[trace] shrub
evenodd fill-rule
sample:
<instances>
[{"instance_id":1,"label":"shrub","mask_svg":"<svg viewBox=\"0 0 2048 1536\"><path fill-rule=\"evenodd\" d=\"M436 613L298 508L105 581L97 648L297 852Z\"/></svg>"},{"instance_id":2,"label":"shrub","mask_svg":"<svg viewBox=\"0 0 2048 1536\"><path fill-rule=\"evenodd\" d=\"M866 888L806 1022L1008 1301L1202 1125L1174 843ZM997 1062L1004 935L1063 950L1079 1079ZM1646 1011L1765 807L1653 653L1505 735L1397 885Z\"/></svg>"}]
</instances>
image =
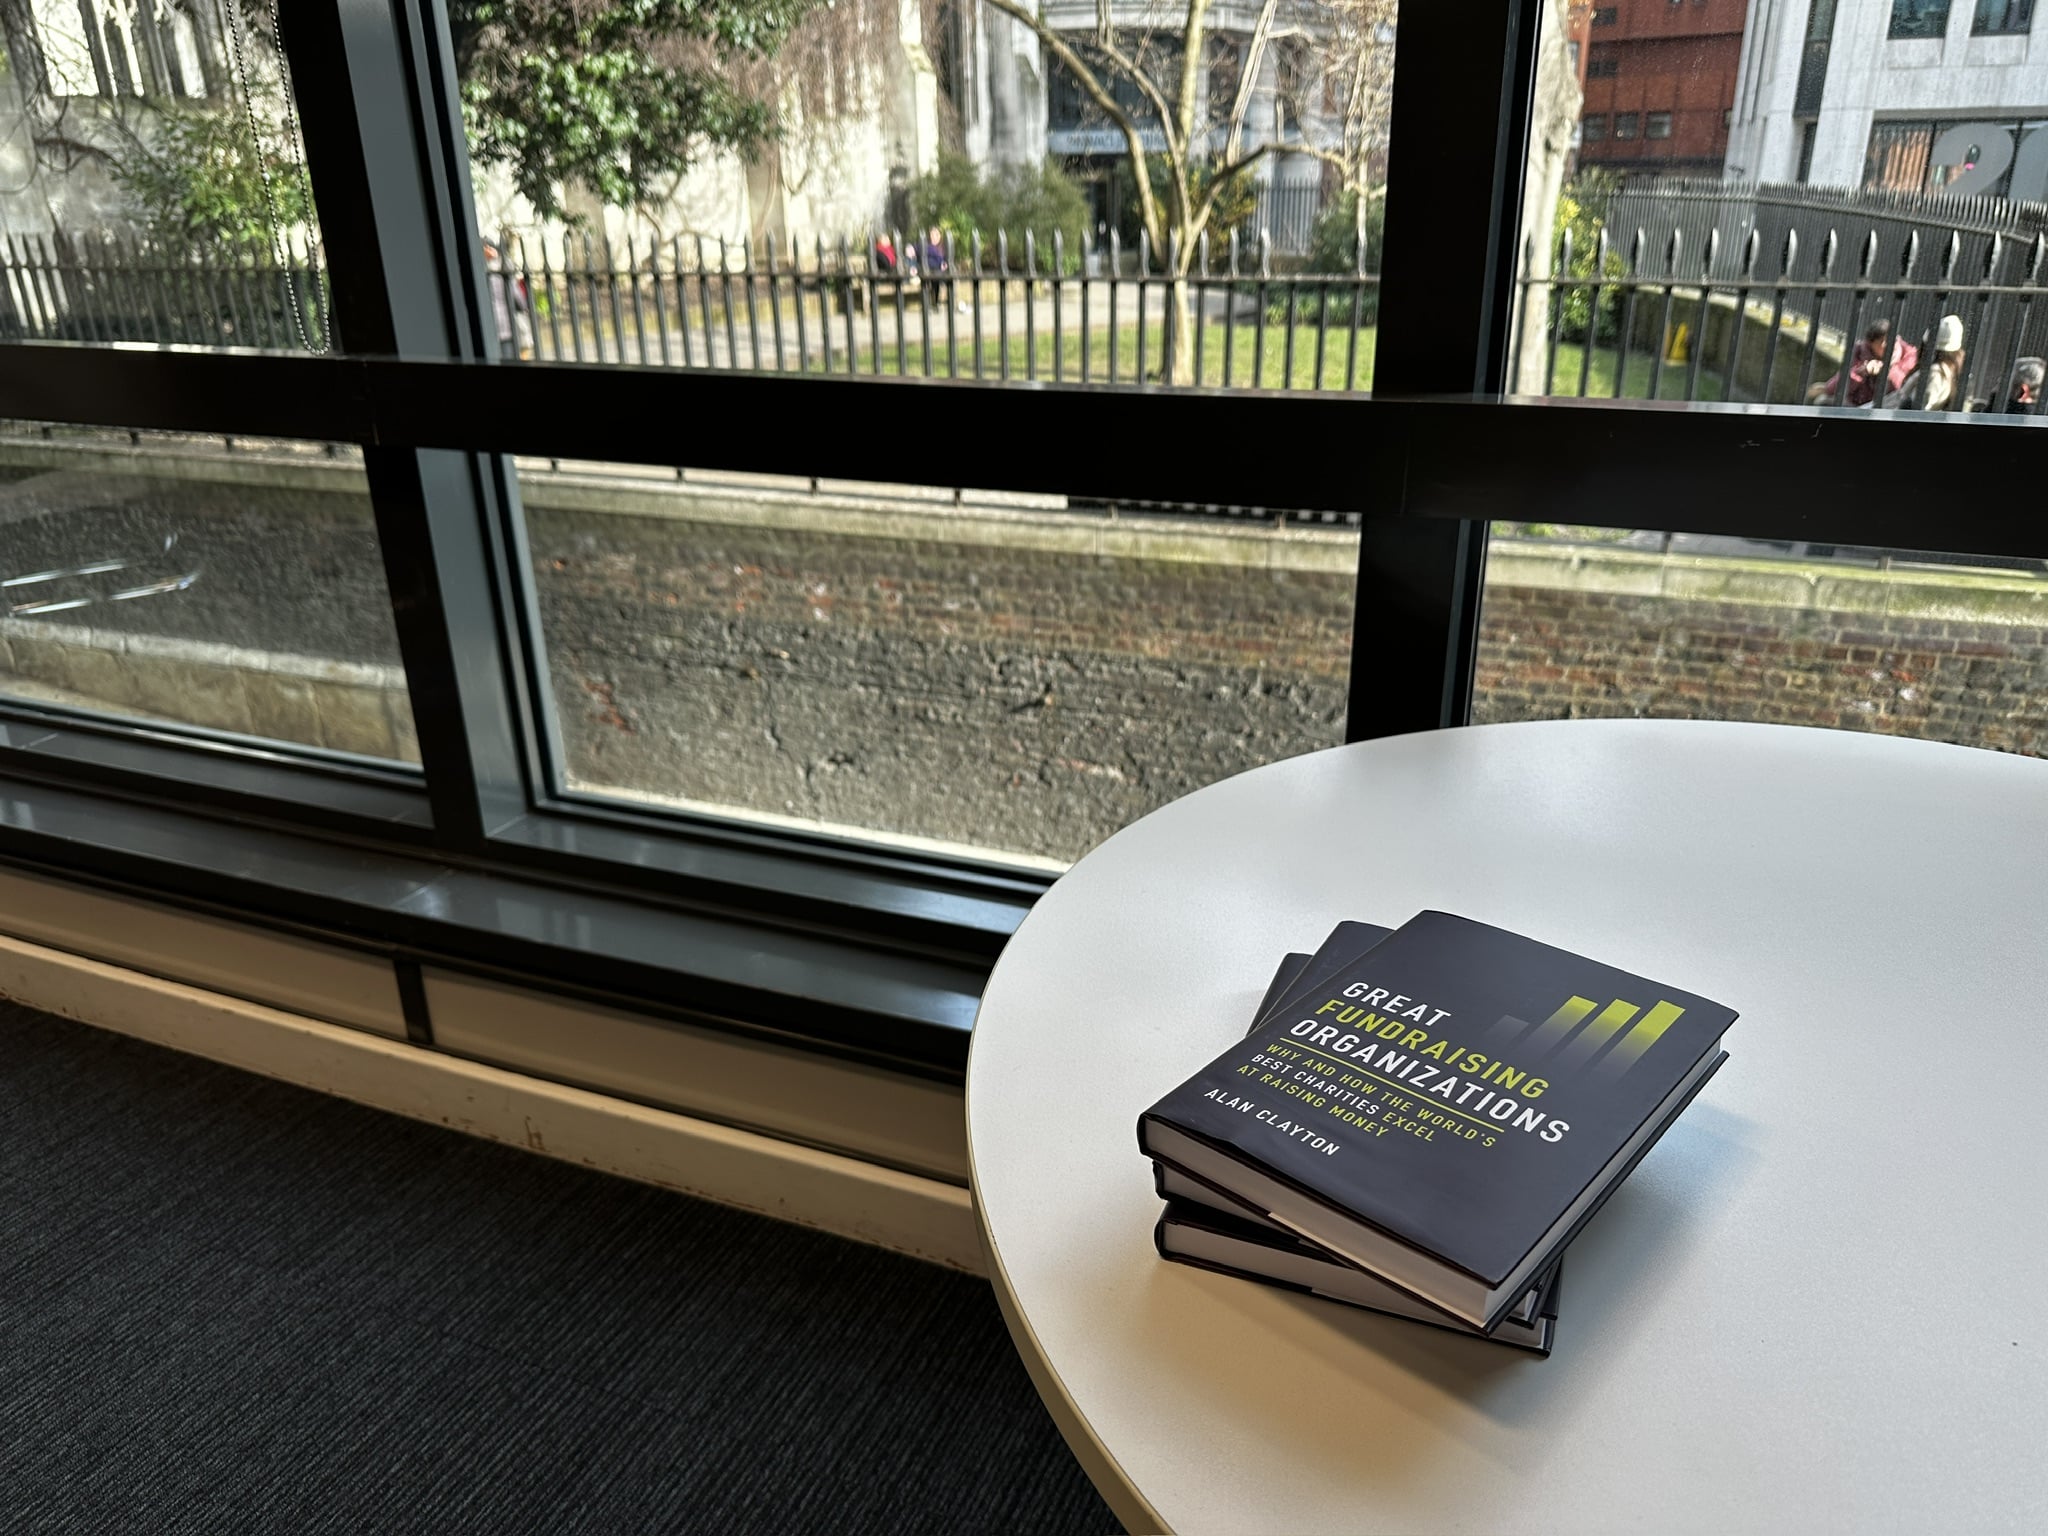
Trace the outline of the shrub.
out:
<instances>
[{"instance_id":1,"label":"shrub","mask_svg":"<svg viewBox=\"0 0 2048 1536\"><path fill-rule=\"evenodd\" d=\"M1598 315L1592 314L1593 302L1590 280L1596 275L1619 278L1626 270L1622 253L1610 245L1604 263L1598 263L1598 238L1605 225L1605 211L1618 182L1613 173L1591 168L1581 170L1560 197L1553 234L1552 269L1558 271L1567 230L1571 237L1571 251L1561 275L1586 281L1586 285L1554 288L1551 301L1560 339L1585 344L1590 332L1596 345L1612 345L1618 332L1619 292L1611 288L1600 293Z\"/></svg>"},{"instance_id":2,"label":"shrub","mask_svg":"<svg viewBox=\"0 0 2048 1536\"><path fill-rule=\"evenodd\" d=\"M919 178L910 191L910 205L914 226L919 232L936 223L953 237L956 259L964 267L968 262L972 238L977 231L983 239L985 265L993 265L998 231L1008 234L1012 269L1021 268L1025 233L1029 231L1037 241L1040 270L1051 271L1054 233L1058 231L1064 244L1066 273L1080 271L1088 222L1088 203L1080 187L1052 161L1037 167L1014 167L983 179L966 156L943 152L934 170Z\"/></svg>"},{"instance_id":3,"label":"shrub","mask_svg":"<svg viewBox=\"0 0 2048 1536\"><path fill-rule=\"evenodd\" d=\"M1367 195L1364 220L1365 255L1362 267L1359 258L1359 193L1351 188L1320 213L1312 228L1305 270L1312 273L1348 276L1358 273L1376 274L1379 268L1384 226L1384 194L1379 192ZM1356 289L1359 324L1377 323L1378 290L1376 285ZM1349 323L1354 317L1351 291L1328 295L1329 319ZM1317 319L1323 305L1305 294L1295 304L1295 314L1300 318Z\"/></svg>"}]
</instances>

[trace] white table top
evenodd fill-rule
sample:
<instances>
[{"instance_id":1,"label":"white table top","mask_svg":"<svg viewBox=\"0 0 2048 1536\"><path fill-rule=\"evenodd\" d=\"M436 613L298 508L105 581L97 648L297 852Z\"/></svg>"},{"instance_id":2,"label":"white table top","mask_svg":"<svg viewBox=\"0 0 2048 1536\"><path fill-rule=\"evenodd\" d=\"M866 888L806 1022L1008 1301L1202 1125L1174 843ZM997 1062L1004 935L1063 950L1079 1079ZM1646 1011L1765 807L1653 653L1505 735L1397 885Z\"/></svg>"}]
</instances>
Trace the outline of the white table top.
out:
<instances>
[{"instance_id":1,"label":"white table top","mask_svg":"<svg viewBox=\"0 0 2048 1536\"><path fill-rule=\"evenodd\" d=\"M1064 1434L1116 1512L1131 1528L1232 1531L2048 1530L2048 762L1865 734L1738 724L1615 721L1498 725L1389 739L1291 759L1206 788L1137 822L1087 856L1038 904L994 969L974 1032L966 1095L971 1164L993 1279L1017 1344ZM1397 924L1424 907L1472 916L1704 994L1739 1010L1726 1065L1568 1251L1555 1353L1548 1359L1159 1260L1150 1233L1159 1206L1134 1136L1138 1113L1242 1033L1282 952L1312 949L1340 918Z\"/></svg>"}]
</instances>

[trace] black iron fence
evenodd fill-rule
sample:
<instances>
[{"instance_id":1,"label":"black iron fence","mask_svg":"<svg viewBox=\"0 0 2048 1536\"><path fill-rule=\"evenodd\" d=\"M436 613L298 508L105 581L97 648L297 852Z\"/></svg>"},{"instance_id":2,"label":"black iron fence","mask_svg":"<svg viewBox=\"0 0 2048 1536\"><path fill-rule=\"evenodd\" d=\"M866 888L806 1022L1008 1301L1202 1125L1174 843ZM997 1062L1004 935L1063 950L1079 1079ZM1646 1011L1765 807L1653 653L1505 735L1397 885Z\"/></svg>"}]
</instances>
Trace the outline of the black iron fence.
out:
<instances>
[{"instance_id":1,"label":"black iron fence","mask_svg":"<svg viewBox=\"0 0 2048 1536\"><path fill-rule=\"evenodd\" d=\"M1654 242L1640 225L1618 242L1603 229L1590 250L1566 233L1548 261L1533 245L1526 253L1521 312L1509 377L1519 392L1564 396L1795 403L1812 399L1819 385L1825 404L1902 404L1907 345L1917 366L1929 365L1942 317L1955 316L1961 325L1964 360L1957 401L1971 409L2003 409L2022 361L2048 357L2048 232L2015 238L1999 231L1949 229L1932 239L1911 227L1893 244L1871 228L1853 245L1834 227L1822 231L1816 251L1792 228L1774 246L1753 226L1731 256L1719 227L1710 224L1697 248L1677 226ZM1879 320L1888 326L1877 371L1887 386L1865 398L1843 361Z\"/></svg>"},{"instance_id":2,"label":"black iron fence","mask_svg":"<svg viewBox=\"0 0 2048 1536\"><path fill-rule=\"evenodd\" d=\"M327 335L329 296L315 252L300 247L282 267L271 253L246 247L164 247L141 240L59 234L0 236L0 338L298 349L307 343L298 328L298 315L315 341Z\"/></svg>"},{"instance_id":3,"label":"black iron fence","mask_svg":"<svg viewBox=\"0 0 2048 1536\"><path fill-rule=\"evenodd\" d=\"M1143 241L1127 250L1116 235L1083 250L1029 231L926 245L896 232L794 248L786 242L690 238L612 243L589 235L533 245L517 237L494 244L486 278L498 341L505 359L927 377L1154 383L1288 389L1369 389L1379 279L1371 273L1276 273L1271 237L1203 239L1186 262ZM248 253L198 249L174 253L116 240L29 237L0 240L0 337L295 348L289 301L295 290L323 333L328 302L313 261L282 269Z\"/></svg>"}]
</instances>

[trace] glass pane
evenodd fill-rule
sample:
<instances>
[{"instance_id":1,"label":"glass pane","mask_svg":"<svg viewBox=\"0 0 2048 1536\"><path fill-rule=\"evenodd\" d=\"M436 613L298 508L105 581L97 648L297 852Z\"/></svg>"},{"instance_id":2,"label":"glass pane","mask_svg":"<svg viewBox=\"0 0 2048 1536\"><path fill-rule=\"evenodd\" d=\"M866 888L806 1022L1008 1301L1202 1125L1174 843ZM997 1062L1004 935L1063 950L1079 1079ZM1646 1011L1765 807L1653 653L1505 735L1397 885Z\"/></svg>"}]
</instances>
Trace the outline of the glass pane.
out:
<instances>
[{"instance_id":1,"label":"glass pane","mask_svg":"<svg viewBox=\"0 0 2048 1536\"><path fill-rule=\"evenodd\" d=\"M0 339L165 343L274 350L324 350L329 316L317 225L289 81L274 43L274 0L18 0L5 8L6 63L0 94Z\"/></svg>"},{"instance_id":2,"label":"glass pane","mask_svg":"<svg viewBox=\"0 0 2048 1536\"><path fill-rule=\"evenodd\" d=\"M1134 818L1215 778L1342 740L1359 535L1346 521L1220 508L1125 506L918 486L800 480L536 460L518 464L537 606L553 689L560 780L570 790L1058 868Z\"/></svg>"},{"instance_id":3,"label":"glass pane","mask_svg":"<svg viewBox=\"0 0 2048 1536\"><path fill-rule=\"evenodd\" d=\"M1631 0L1594 11L1546 4L1545 68L1525 215L1522 287L1510 371L1514 393L1622 399L1720 400L1954 412L2037 412L2048 327L2048 73L2033 54L2031 2L1980 0L1964 5L1908 0L1853 6L1822 0L1772 8L1731 0ZM1570 42L1588 42L1594 66L1573 78Z\"/></svg>"},{"instance_id":4,"label":"glass pane","mask_svg":"<svg viewBox=\"0 0 2048 1536\"><path fill-rule=\"evenodd\" d=\"M1920 552L1607 529L1496 523L1492 529L1483 604L1473 717L1476 722L1613 716L1766 721L1897 734L2043 756L2048 750L2048 560L1992 561Z\"/></svg>"},{"instance_id":5,"label":"glass pane","mask_svg":"<svg viewBox=\"0 0 2048 1536\"><path fill-rule=\"evenodd\" d=\"M745 36L744 47L704 36L690 7L450 6L498 342L507 359L926 376L1354 390L1371 387L1395 13L1394 0L1296 0L1281 13L1188 0L1129 7L1105 39L1094 10L998 0L849 0L810 6L739 0L720 11L720 36Z\"/></svg>"},{"instance_id":6,"label":"glass pane","mask_svg":"<svg viewBox=\"0 0 2048 1536\"><path fill-rule=\"evenodd\" d=\"M172 724L191 725L363 756L418 762L416 739L361 458L357 450L290 441L118 432L0 422L0 697Z\"/></svg>"}]
</instances>

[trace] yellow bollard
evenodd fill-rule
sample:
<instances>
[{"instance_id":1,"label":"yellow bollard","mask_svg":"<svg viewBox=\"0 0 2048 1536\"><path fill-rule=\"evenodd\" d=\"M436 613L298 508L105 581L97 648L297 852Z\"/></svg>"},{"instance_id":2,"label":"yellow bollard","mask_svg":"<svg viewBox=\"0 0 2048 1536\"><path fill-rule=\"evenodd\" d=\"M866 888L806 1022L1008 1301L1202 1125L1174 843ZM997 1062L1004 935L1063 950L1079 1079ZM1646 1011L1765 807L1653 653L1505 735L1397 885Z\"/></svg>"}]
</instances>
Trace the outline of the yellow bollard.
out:
<instances>
[{"instance_id":1,"label":"yellow bollard","mask_svg":"<svg viewBox=\"0 0 2048 1536\"><path fill-rule=\"evenodd\" d=\"M1682 364L1688 361L1690 336L1688 324L1680 321L1673 329L1668 342L1665 361L1671 364Z\"/></svg>"}]
</instances>

